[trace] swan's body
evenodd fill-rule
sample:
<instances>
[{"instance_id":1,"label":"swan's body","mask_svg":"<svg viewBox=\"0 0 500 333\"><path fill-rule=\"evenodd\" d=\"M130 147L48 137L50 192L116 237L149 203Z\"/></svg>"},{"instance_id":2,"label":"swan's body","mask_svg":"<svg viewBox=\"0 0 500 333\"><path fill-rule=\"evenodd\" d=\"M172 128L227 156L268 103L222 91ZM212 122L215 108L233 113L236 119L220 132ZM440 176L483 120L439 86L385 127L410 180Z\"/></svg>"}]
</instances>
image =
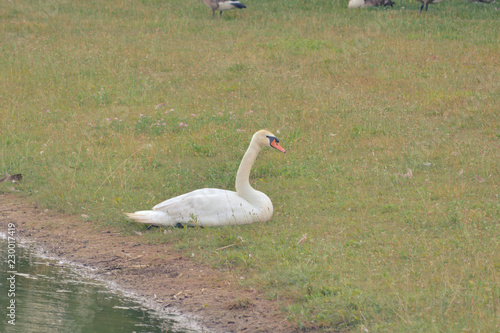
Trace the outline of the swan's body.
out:
<instances>
[{"instance_id":1,"label":"swan's body","mask_svg":"<svg viewBox=\"0 0 500 333\"><path fill-rule=\"evenodd\" d=\"M220 15L221 18L222 16L223 11L235 9L237 8L240 9L246 8L246 6L239 1L235 0L200 0L211 9L212 9L212 17L216 16L215 15L215 11L219 9Z\"/></svg>"},{"instance_id":2,"label":"swan's body","mask_svg":"<svg viewBox=\"0 0 500 333\"><path fill-rule=\"evenodd\" d=\"M267 195L252 188L249 182L251 168L262 147L271 146L283 152L286 152L279 144L279 140L268 131L262 130L255 133L239 167L236 178L236 192L225 190L209 188L196 190L167 200L153 207L153 210L140 211L126 215L137 222L156 225L171 226L190 223L201 226L216 226L250 224L256 222L264 222L271 219L273 212L273 204Z\"/></svg>"}]
</instances>

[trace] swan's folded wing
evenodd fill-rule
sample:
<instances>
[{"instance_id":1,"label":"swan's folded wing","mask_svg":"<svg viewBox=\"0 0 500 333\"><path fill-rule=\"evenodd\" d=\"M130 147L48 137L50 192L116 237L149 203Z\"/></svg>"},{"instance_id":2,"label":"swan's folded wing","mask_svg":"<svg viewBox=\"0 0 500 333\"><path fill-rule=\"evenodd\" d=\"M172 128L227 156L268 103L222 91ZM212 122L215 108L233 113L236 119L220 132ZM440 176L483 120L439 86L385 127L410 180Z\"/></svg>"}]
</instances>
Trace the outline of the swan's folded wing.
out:
<instances>
[{"instance_id":1,"label":"swan's folded wing","mask_svg":"<svg viewBox=\"0 0 500 333\"><path fill-rule=\"evenodd\" d=\"M243 224L255 222L255 216L257 213L252 205L242 198L235 192L231 191L208 188L193 191L165 201L153 207L155 211L163 211L176 221L180 223L197 222L201 225L209 226L235 224Z\"/></svg>"}]
</instances>

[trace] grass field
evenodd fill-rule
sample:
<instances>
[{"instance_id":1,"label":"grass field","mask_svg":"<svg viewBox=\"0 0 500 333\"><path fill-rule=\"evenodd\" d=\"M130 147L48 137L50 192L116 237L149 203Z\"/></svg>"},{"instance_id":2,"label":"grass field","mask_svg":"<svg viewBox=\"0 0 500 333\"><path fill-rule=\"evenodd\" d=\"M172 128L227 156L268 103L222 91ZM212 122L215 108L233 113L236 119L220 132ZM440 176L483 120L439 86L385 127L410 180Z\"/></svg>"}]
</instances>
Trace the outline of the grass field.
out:
<instances>
[{"instance_id":1,"label":"grass field","mask_svg":"<svg viewBox=\"0 0 500 333\"><path fill-rule=\"evenodd\" d=\"M500 330L500 106L499 4L476 4L455 0L429 6L429 12L420 15L418 1L398 1L393 9L347 10L347 1L269 1L241 0L249 8L225 13L222 19L211 20L211 11L199 1L117 1L21 0L0 2L0 104L0 173L23 173L24 181L15 188L51 209L86 216L97 224L117 226L126 233L142 229L148 242L177 244L177 248L198 260L241 275L243 286L258 289L279 303L287 317L303 330L370 332L492 332ZM265 127L279 137L287 155L263 150L254 167L251 183L273 200L275 212L272 222L247 226L197 229L148 230L125 219L124 212L146 209L163 200L202 187L233 189L236 169L254 131ZM1 184L0 191L7 192L12 185Z\"/></svg>"}]
</instances>

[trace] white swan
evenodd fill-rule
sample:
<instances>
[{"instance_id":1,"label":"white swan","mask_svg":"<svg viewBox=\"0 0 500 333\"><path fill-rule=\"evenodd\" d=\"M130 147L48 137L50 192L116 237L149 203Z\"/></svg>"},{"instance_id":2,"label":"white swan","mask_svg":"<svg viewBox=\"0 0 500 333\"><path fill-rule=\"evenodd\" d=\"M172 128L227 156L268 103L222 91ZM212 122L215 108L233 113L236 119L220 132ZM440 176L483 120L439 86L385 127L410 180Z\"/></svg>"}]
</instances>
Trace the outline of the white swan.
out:
<instances>
[{"instance_id":1,"label":"white swan","mask_svg":"<svg viewBox=\"0 0 500 333\"><path fill-rule=\"evenodd\" d=\"M201 226L215 226L238 225L269 221L273 213L273 204L267 195L252 188L249 181L249 177L252 166L263 146L272 146L285 154L285 150L279 144L279 140L271 133L265 130L260 130L254 134L250 144L240 163L235 182L236 192L225 190L209 188L196 190L170 199L156 205L152 210L140 211L125 214L137 222L154 225L173 226L191 223Z\"/></svg>"}]
</instances>

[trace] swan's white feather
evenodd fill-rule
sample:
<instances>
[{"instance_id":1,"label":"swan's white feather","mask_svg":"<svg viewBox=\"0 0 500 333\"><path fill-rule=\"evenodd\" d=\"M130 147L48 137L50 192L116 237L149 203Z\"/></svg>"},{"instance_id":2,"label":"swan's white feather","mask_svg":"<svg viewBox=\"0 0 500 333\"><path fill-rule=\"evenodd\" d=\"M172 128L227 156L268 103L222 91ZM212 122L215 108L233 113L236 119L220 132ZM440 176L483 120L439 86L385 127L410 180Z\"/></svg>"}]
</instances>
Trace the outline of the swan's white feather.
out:
<instances>
[{"instance_id":1,"label":"swan's white feather","mask_svg":"<svg viewBox=\"0 0 500 333\"><path fill-rule=\"evenodd\" d=\"M272 201L264 193L260 192L258 205L250 203L233 191L208 188L193 191L165 201L153 207L153 211L165 212L169 219L175 221L174 225L177 223L190 223L206 226L215 226L241 224L247 224L259 221L267 221L271 218L273 211Z\"/></svg>"},{"instance_id":2,"label":"swan's white feather","mask_svg":"<svg viewBox=\"0 0 500 333\"><path fill-rule=\"evenodd\" d=\"M273 211L272 203L268 196L261 192L255 195L254 203L253 205L233 191L208 188L193 191L167 200L154 206L153 210L145 211L140 211L126 215L140 223L170 226L174 226L179 223L184 224L190 223L195 225L206 226L217 226L243 224L268 221L272 217Z\"/></svg>"},{"instance_id":3,"label":"swan's white feather","mask_svg":"<svg viewBox=\"0 0 500 333\"><path fill-rule=\"evenodd\" d=\"M141 223L169 226L189 223L201 226L214 226L239 225L269 221L273 213L273 206L269 197L265 194L252 188L249 183L249 176L250 170L262 146L271 146L283 152L286 152L278 143L279 141L269 132L261 130L254 135L250 145L241 162L236 178L236 186L237 192L219 189L209 188L200 189L169 199L158 204L149 210L126 214L129 218Z\"/></svg>"}]
</instances>

